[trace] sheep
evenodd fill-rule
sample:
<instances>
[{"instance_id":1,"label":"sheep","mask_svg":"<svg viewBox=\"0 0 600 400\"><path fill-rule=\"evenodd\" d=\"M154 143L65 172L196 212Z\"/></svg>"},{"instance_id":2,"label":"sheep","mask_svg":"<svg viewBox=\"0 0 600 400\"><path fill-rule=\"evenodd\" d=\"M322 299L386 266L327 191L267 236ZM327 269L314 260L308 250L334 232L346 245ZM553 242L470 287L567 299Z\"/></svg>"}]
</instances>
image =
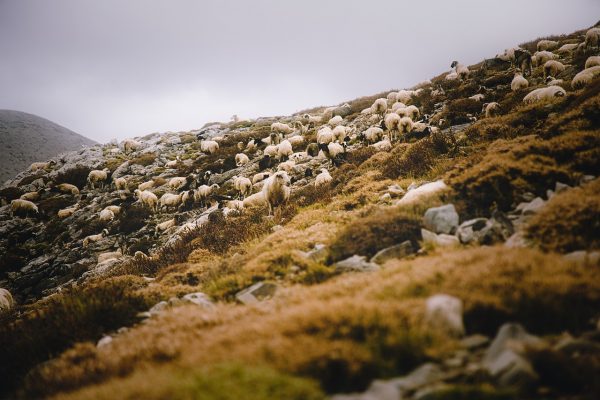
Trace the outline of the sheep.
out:
<instances>
[{"instance_id":1,"label":"sheep","mask_svg":"<svg viewBox=\"0 0 600 400\"><path fill-rule=\"evenodd\" d=\"M384 138L384 139L371 145L371 147L375 148L378 151L390 151L392 147L390 140L388 138Z\"/></svg>"},{"instance_id":2,"label":"sheep","mask_svg":"<svg viewBox=\"0 0 600 400\"><path fill-rule=\"evenodd\" d=\"M407 107L405 103L401 102L395 102L392 106L391 110L392 112L396 112L399 109L403 109Z\"/></svg>"},{"instance_id":3,"label":"sheep","mask_svg":"<svg viewBox=\"0 0 600 400\"><path fill-rule=\"evenodd\" d=\"M263 154L272 158L274 158L277 156L278 150L278 146L274 145L269 145L263 150Z\"/></svg>"},{"instance_id":4,"label":"sheep","mask_svg":"<svg viewBox=\"0 0 600 400\"><path fill-rule=\"evenodd\" d=\"M79 195L80 193L78 188L74 185L66 183L62 183L58 185L56 185L56 189L57 189L62 193L75 195Z\"/></svg>"},{"instance_id":5,"label":"sheep","mask_svg":"<svg viewBox=\"0 0 600 400\"><path fill-rule=\"evenodd\" d=\"M176 208L181 204L182 198L182 193L178 194L166 193L161 196L161 197L159 201L161 211L163 209Z\"/></svg>"},{"instance_id":6,"label":"sheep","mask_svg":"<svg viewBox=\"0 0 600 400\"><path fill-rule=\"evenodd\" d=\"M234 189L238 191L239 193L240 198L242 199L246 197L250 194L251 194L252 188L252 183L249 178L243 177L234 176L232 178L234 186Z\"/></svg>"},{"instance_id":7,"label":"sheep","mask_svg":"<svg viewBox=\"0 0 600 400\"><path fill-rule=\"evenodd\" d=\"M500 111L500 107L499 103L495 102L492 102L488 103L484 103L481 111L485 113L485 117L488 118L494 117L498 115Z\"/></svg>"},{"instance_id":8,"label":"sheep","mask_svg":"<svg viewBox=\"0 0 600 400\"><path fill-rule=\"evenodd\" d=\"M264 193L261 191L251 195L245 198L242 202L244 208L248 208L262 206L267 204Z\"/></svg>"},{"instance_id":9,"label":"sheep","mask_svg":"<svg viewBox=\"0 0 600 400\"><path fill-rule=\"evenodd\" d=\"M397 92L391 91L393 92L389 92L386 98L388 102L390 102L391 103L396 101L397 99Z\"/></svg>"},{"instance_id":10,"label":"sheep","mask_svg":"<svg viewBox=\"0 0 600 400\"><path fill-rule=\"evenodd\" d=\"M153 193L147 190L141 191L140 189L136 189L133 196L137 197L140 202L145 206L149 208L156 213L158 205L158 200L157 196Z\"/></svg>"},{"instance_id":11,"label":"sheep","mask_svg":"<svg viewBox=\"0 0 600 400\"><path fill-rule=\"evenodd\" d=\"M214 191L219 189L219 185L215 184L213 184L209 186L207 185L201 185L194 193L194 201L199 202L202 207L204 207L208 205L207 201L213 192Z\"/></svg>"},{"instance_id":12,"label":"sheep","mask_svg":"<svg viewBox=\"0 0 600 400\"><path fill-rule=\"evenodd\" d=\"M154 236L158 236L160 232L164 232L176 226L176 220L177 219L173 218L168 220L161 223L158 223L155 228L155 231Z\"/></svg>"},{"instance_id":13,"label":"sheep","mask_svg":"<svg viewBox=\"0 0 600 400\"><path fill-rule=\"evenodd\" d=\"M390 113L385 116L384 121L385 126L389 132L390 140L395 140L396 138L396 133L398 133L400 128L400 124L401 118L398 114L394 113Z\"/></svg>"},{"instance_id":14,"label":"sheep","mask_svg":"<svg viewBox=\"0 0 600 400\"><path fill-rule=\"evenodd\" d=\"M116 190L128 190L127 181L125 178L121 177L113 179L113 181Z\"/></svg>"},{"instance_id":15,"label":"sheep","mask_svg":"<svg viewBox=\"0 0 600 400\"><path fill-rule=\"evenodd\" d=\"M465 80L468 76L470 72L468 68L462 64L457 61L453 61L450 68L454 68L457 75L461 80Z\"/></svg>"},{"instance_id":16,"label":"sheep","mask_svg":"<svg viewBox=\"0 0 600 400\"><path fill-rule=\"evenodd\" d=\"M557 48L558 48L559 44L557 41L548 40L544 39L539 41L536 46L537 51L549 50L553 50Z\"/></svg>"},{"instance_id":17,"label":"sheep","mask_svg":"<svg viewBox=\"0 0 600 400\"><path fill-rule=\"evenodd\" d=\"M289 156L290 160L291 160L295 162L301 162L306 160L310 157L309 156L307 152L296 152Z\"/></svg>"},{"instance_id":18,"label":"sheep","mask_svg":"<svg viewBox=\"0 0 600 400\"><path fill-rule=\"evenodd\" d=\"M370 127L364 132L364 136L368 143L374 143L380 140L383 136L383 129L382 129L378 127Z\"/></svg>"},{"instance_id":19,"label":"sheep","mask_svg":"<svg viewBox=\"0 0 600 400\"><path fill-rule=\"evenodd\" d=\"M53 160L46 162L35 162L30 165L29 169L31 172L35 172L41 169L45 170L57 163Z\"/></svg>"},{"instance_id":20,"label":"sheep","mask_svg":"<svg viewBox=\"0 0 600 400\"><path fill-rule=\"evenodd\" d=\"M535 53L534 54L534 63L536 66L539 65L544 65L547 61L554 60L555 60L559 58L559 56L551 52L547 51L540 51Z\"/></svg>"},{"instance_id":21,"label":"sheep","mask_svg":"<svg viewBox=\"0 0 600 400\"><path fill-rule=\"evenodd\" d=\"M343 123L343 118L340 116L335 116L328 120L328 125L332 126L330 127L335 127Z\"/></svg>"},{"instance_id":22,"label":"sheep","mask_svg":"<svg viewBox=\"0 0 600 400\"><path fill-rule=\"evenodd\" d=\"M485 95L480 93L469 97L468 98L475 101L482 101L485 97Z\"/></svg>"},{"instance_id":23,"label":"sheep","mask_svg":"<svg viewBox=\"0 0 600 400\"><path fill-rule=\"evenodd\" d=\"M403 115L410 118L413 120L417 120L418 119L420 115L420 111L417 107L413 105L410 105L403 109L404 110Z\"/></svg>"},{"instance_id":24,"label":"sheep","mask_svg":"<svg viewBox=\"0 0 600 400\"><path fill-rule=\"evenodd\" d=\"M407 103L411 101L412 97L415 93L415 91L403 90L399 90L401 91L396 92L396 95L395 100L398 102Z\"/></svg>"},{"instance_id":25,"label":"sheep","mask_svg":"<svg viewBox=\"0 0 600 400\"><path fill-rule=\"evenodd\" d=\"M285 171L288 173L292 173L294 170L296 165L294 160L289 160L279 164L277 168L278 171Z\"/></svg>"},{"instance_id":26,"label":"sheep","mask_svg":"<svg viewBox=\"0 0 600 400\"><path fill-rule=\"evenodd\" d=\"M277 156L279 160L285 160L293 153L293 149L292 144L287 140L283 140L277 147Z\"/></svg>"},{"instance_id":27,"label":"sheep","mask_svg":"<svg viewBox=\"0 0 600 400\"><path fill-rule=\"evenodd\" d=\"M371 113L373 114L377 114L383 116L385 113L388 107L387 99L383 98L379 98L374 101L374 102L371 107Z\"/></svg>"},{"instance_id":28,"label":"sheep","mask_svg":"<svg viewBox=\"0 0 600 400\"><path fill-rule=\"evenodd\" d=\"M271 173L269 172L260 172L256 174L255 174L252 179L252 183L253 185L266 179L270 176L271 176Z\"/></svg>"},{"instance_id":29,"label":"sheep","mask_svg":"<svg viewBox=\"0 0 600 400\"><path fill-rule=\"evenodd\" d=\"M332 165L339 166L342 160L346 153L346 143L341 144L334 142L332 142L326 145L324 144L320 144L320 148L328 159L330 159Z\"/></svg>"},{"instance_id":30,"label":"sheep","mask_svg":"<svg viewBox=\"0 0 600 400\"><path fill-rule=\"evenodd\" d=\"M561 85L565 82L561 79L555 79L554 77L550 76L548 76L545 81L547 86L554 86Z\"/></svg>"},{"instance_id":31,"label":"sheep","mask_svg":"<svg viewBox=\"0 0 600 400\"><path fill-rule=\"evenodd\" d=\"M282 138L282 135L279 133L275 132L271 132L268 138L268 143L272 145L277 145L281 142Z\"/></svg>"},{"instance_id":32,"label":"sheep","mask_svg":"<svg viewBox=\"0 0 600 400\"><path fill-rule=\"evenodd\" d=\"M275 163L272 157L268 155L265 155L259 160L258 165L258 170L261 171L272 167Z\"/></svg>"},{"instance_id":33,"label":"sheep","mask_svg":"<svg viewBox=\"0 0 600 400\"><path fill-rule=\"evenodd\" d=\"M144 182L140 184L139 184L137 189L141 191L145 191L150 189L154 187L155 183L154 179L149 181Z\"/></svg>"},{"instance_id":34,"label":"sheep","mask_svg":"<svg viewBox=\"0 0 600 400\"><path fill-rule=\"evenodd\" d=\"M451 71L446 75L444 79L450 81L458 79L459 76L458 75L455 71ZM437 93L435 90L431 93Z\"/></svg>"},{"instance_id":35,"label":"sheep","mask_svg":"<svg viewBox=\"0 0 600 400\"><path fill-rule=\"evenodd\" d=\"M78 210L79 206L78 204L74 204L76 205L67 208L61 209L57 212L57 216L61 219L63 219L69 217L75 213Z\"/></svg>"},{"instance_id":36,"label":"sheep","mask_svg":"<svg viewBox=\"0 0 600 400\"><path fill-rule=\"evenodd\" d=\"M595 27L590 29L586 32L584 45L586 49L589 49L593 47L595 48L599 46L600 40L600 29L599 27Z\"/></svg>"},{"instance_id":37,"label":"sheep","mask_svg":"<svg viewBox=\"0 0 600 400\"><path fill-rule=\"evenodd\" d=\"M235 162L237 167L240 167L249 163L250 161L247 155L243 153L237 153L235 157Z\"/></svg>"},{"instance_id":38,"label":"sheep","mask_svg":"<svg viewBox=\"0 0 600 400\"><path fill-rule=\"evenodd\" d=\"M11 310L14 306L14 300L11 294L7 289L1 288L0 289L0 313L6 312Z\"/></svg>"},{"instance_id":39,"label":"sheep","mask_svg":"<svg viewBox=\"0 0 600 400\"><path fill-rule=\"evenodd\" d=\"M121 258L123 255L121 251L122 250L116 250L118 251L106 252L98 254L97 259L97 263L99 264L107 261Z\"/></svg>"},{"instance_id":40,"label":"sheep","mask_svg":"<svg viewBox=\"0 0 600 400\"><path fill-rule=\"evenodd\" d=\"M31 192L29 192L25 193L19 197L20 199L25 200L31 201L35 201L39 200L40 196L40 193L35 191Z\"/></svg>"},{"instance_id":41,"label":"sheep","mask_svg":"<svg viewBox=\"0 0 600 400\"><path fill-rule=\"evenodd\" d=\"M135 151L141 148L142 144L139 142L135 140L131 139L127 139L122 142L124 153L128 153L131 151Z\"/></svg>"},{"instance_id":42,"label":"sheep","mask_svg":"<svg viewBox=\"0 0 600 400\"><path fill-rule=\"evenodd\" d=\"M325 126L318 130L316 137L318 145L319 144L327 144L333 141L333 131L330 127L326 126Z\"/></svg>"},{"instance_id":43,"label":"sheep","mask_svg":"<svg viewBox=\"0 0 600 400\"><path fill-rule=\"evenodd\" d=\"M19 199L15 199L11 201L11 216L14 216L14 213L23 212L24 210L26 218L31 211L36 214L40 214L38 208L33 202L27 200Z\"/></svg>"},{"instance_id":44,"label":"sheep","mask_svg":"<svg viewBox=\"0 0 600 400\"><path fill-rule=\"evenodd\" d=\"M246 148L247 151L251 152L257 149L257 145L254 139L252 139L247 143Z\"/></svg>"},{"instance_id":45,"label":"sheep","mask_svg":"<svg viewBox=\"0 0 600 400\"><path fill-rule=\"evenodd\" d=\"M195 200L194 197L194 191L192 190L187 190L181 193L181 203L179 207L179 210L189 210Z\"/></svg>"},{"instance_id":46,"label":"sheep","mask_svg":"<svg viewBox=\"0 0 600 400\"><path fill-rule=\"evenodd\" d=\"M105 210L109 210L112 211L115 216L119 215L121 212L121 207L116 205L109 205L104 208Z\"/></svg>"},{"instance_id":47,"label":"sheep","mask_svg":"<svg viewBox=\"0 0 600 400\"><path fill-rule=\"evenodd\" d=\"M548 75L556 76L560 73L565 70L565 65L555 60L550 60L545 63L543 67L544 73L544 78L545 80Z\"/></svg>"},{"instance_id":48,"label":"sheep","mask_svg":"<svg viewBox=\"0 0 600 400\"><path fill-rule=\"evenodd\" d=\"M411 118L407 117L402 117L400 121L399 128L399 133L402 134L407 134L412 131L413 126L413 122Z\"/></svg>"},{"instance_id":49,"label":"sheep","mask_svg":"<svg viewBox=\"0 0 600 400\"><path fill-rule=\"evenodd\" d=\"M528 87L529 83L523 76L520 72L515 73L515 74L511 83L511 90L516 92L517 91L524 89Z\"/></svg>"},{"instance_id":50,"label":"sheep","mask_svg":"<svg viewBox=\"0 0 600 400\"><path fill-rule=\"evenodd\" d=\"M575 89L580 89L592 82L596 77L600 75L600 66L594 66L577 73L574 77L571 82L571 86Z\"/></svg>"},{"instance_id":51,"label":"sheep","mask_svg":"<svg viewBox=\"0 0 600 400\"><path fill-rule=\"evenodd\" d=\"M173 190L177 190L187 183L187 177L173 177L167 182L167 186L171 189Z\"/></svg>"},{"instance_id":52,"label":"sheep","mask_svg":"<svg viewBox=\"0 0 600 400\"><path fill-rule=\"evenodd\" d=\"M103 238L109 234L109 232L107 229L103 229L101 233L99 234L94 235L90 235L84 238L82 243L83 247L87 247L90 243L93 243L99 241Z\"/></svg>"},{"instance_id":53,"label":"sheep","mask_svg":"<svg viewBox=\"0 0 600 400\"><path fill-rule=\"evenodd\" d=\"M298 146L303 144L305 140L304 137L303 137L299 135L295 135L293 136L287 138L287 139L292 145L293 146Z\"/></svg>"},{"instance_id":54,"label":"sheep","mask_svg":"<svg viewBox=\"0 0 600 400\"><path fill-rule=\"evenodd\" d=\"M547 87L539 88L532 91L524 97L523 102L528 103L532 103L538 101L551 100L557 97L562 97L566 96L566 91L562 88L558 86L549 86Z\"/></svg>"},{"instance_id":55,"label":"sheep","mask_svg":"<svg viewBox=\"0 0 600 400\"><path fill-rule=\"evenodd\" d=\"M287 134L291 133L295 130L288 125L283 123L277 122L271 124L271 131L274 132L278 133Z\"/></svg>"},{"instance_id":56,"label":"sheep","mask_svg":"<svg viewBox=\"0 0 600 400\"><path fill-rule=\"evenodd\" d=\"M562 45L559 49L555 50L557 51L555 52L561 54L570 53L577 49L577 48L579 44L575 43L570 43L572 44L566 44Z\"/></svg>"},{"instance_id":57,"label":"sheep","mask_svg":"<svg viewBox=\"0 0 600 400\"><path fill-rule=\"evenodd\" d=\"M317 175L315 181L315 185L316 187L324 185L330 183L333 179L332 177L326 168L321 168L321 173Z\"/></svg>"},{"instance_id":58,"label":"sheep","mask_svg":"<svg viewBox=\"0 0 600 400\"><path fill-rule=\"evenodd\" d=\"M280 205L285 204L288 200L290 196L291 190L289 186L290 182L290 179L287 173L283 171L277 172L266 180L262 190L265 199L268 205L269 211L269 215L272 215L275 208Z\"/></svg>"},{"instance_id":59,"label":"sheep","mask_svg":"<svg viewBox=\"0 0 600 400\"><path fill-rule=\"evenodd\" d=\"M108 175L110 171L107 167L102 170L93 170L89 172L88 176L87 181L91 188L91 189L95 189L95 184L98 183L102 189L104 186L104 182L108 179Z\"/></svg>"},{"instance_id":60,"label":"sheep","mask_svg":"<svg viewBox=\"0 0 600 400\"><path fill-rule=\"evenodd\" d=\"M344 141L349 134L350 130L351 129L342 125L337 125L332 131L333 137L333 141L337 141L340 142Z\"/></svg>"},{"instance_id":61,"label":"sheep","mask_svg":"<svg viewBox=\"0 0 600 400\"><path fill-rule=\"evenodd\" d=\"M200 150L204 153L212 154L219 150L219 144L214 140L204 140L200 142Z\"/></svg>"},{"instance_id":62,"label":"sheep","mask_svg":"<svg viewBox=\"0 0 600 400\"><path fill-rule=\"evenodd\" d=\"M313 127L321 123L322 120L320 116L313 116L308 114L304 114L302 117L302 120L308 125Z\"/></svg>"},{"instance_id":63,"label":"sheep","mask_svg":"<svg viewBox=\"0 0 600 400\"><path fill-rule=\"evenodd\" d=\"M519 69L525 74L531 75L532 69L532 56L530 52L526 50L517 47L514 51L514 65Z\"/></svg>"},{"instance_id":64,"label":"sheep","mask_svg":"<svg viewBox=\"0 0 600 400\"><path fill-rule=\"evenodd\" d=\"M102 222L111 222L115 217L114 213L110 210L106 209L103 209L99 214L99 220Z\"/></svg>"},{"instance_id":65,"label":"sheep","mask_svg":"<svg viewBox=\"0 0 600 400\"><path fill-rule=\"evenodd\" d=\"M600 56L591 56L587 58L584 69L586 69L590 68L594 66L599 66L600 64Z\"/></svg>"},{"instance_id":66,"label":"sheep","mask_svg":"<svg viewBox=\"0 0 600 400\"><path fill-rule=\"evenodd\" d=\"M319 145L316 143L310 143L306 148L305 150L308 155L312 157L316 157L318 155L319 151Z\"/></svg>"}]
</instances>

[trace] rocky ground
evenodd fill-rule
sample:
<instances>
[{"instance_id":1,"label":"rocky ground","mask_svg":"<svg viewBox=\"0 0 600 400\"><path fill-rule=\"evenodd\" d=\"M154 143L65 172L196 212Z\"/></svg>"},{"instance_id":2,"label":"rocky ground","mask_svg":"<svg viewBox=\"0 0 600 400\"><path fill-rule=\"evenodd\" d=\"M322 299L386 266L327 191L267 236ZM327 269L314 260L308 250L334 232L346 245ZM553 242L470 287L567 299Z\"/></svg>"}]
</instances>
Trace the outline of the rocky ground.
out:
<instances>
[{"instance_id":1,"label":"rocky ground","mask_svg":"<svg viewBox=\"0 0 600 400\"><path fill-rule=\"evenodd\" d=\"M426 132L412 132L392 144L368 145L361 134L369 127L382 125L382 117L367 110L377 98L387 97L388 92L358 99L327 111L319 108L289 116L211 124L192 132L172 132L136 138L139 148L129 152L122 144L97 145L54 157L55 164L34 172L22 172L0 190L0 287L8 289L17 304L1 315L0 392L7 397L108 398L285 398L386 399L499 398L593 399L600 395L597 377L600 372L600 239L600 167L600 79L575 91L570 81L599 49L581 49L559 54L567 68L558 76L567 95L529 104L522 99L534 89L546 86L542 66L533 69L527 89L511 91L514 70L504 63L494 68L476 64L467 79L447 79L447 72L417 87L407 102L419 108ZM236 208L233 176L253 177L262 170L289 172L291 198L271 216L265 206ZM345 153L334 164L324 153L314 156L301 153L314 142L321 123L301 129L305 115L338 114L350 132ZM193 190L203 184L219 184L207 206L198 202L153 212L132 194L139 184L152 180L155 195ZM295 162L276 161L264 168L264 142L252 150L247 143L268 138L274 121L295 127L286 137L297 139ZM37 191L39 213L31 216L11 214L10 200ZM95 189L86 182L90 171L108 168L111 179L125 178L127 187L119 190L112 183ZM559 45L582 42L583 31L555 38ZM315 178L322 168L330 170L332 182L316 187ZM120 206L113 220L101 221L98 214L108 206ZM201 141L212 139L220 144L216 153L201 152ZM482 105L498 101L500 113L486 117ZM62 193L55 188L63 182L77 186L79 193ZM180 189L168 187L172 177L188 178ZM83 240L106 229L108 233L86 247ZM249 156L249 163L237 167L234 156L242 152ZM72 215L60 219L57 211L77 205ZM157 225L173 219L175 225L161 232ZM264 181L254 183L252 193L260 192ZM533 52L537 41L521 45Z\"/></svg>"}]
</instances>

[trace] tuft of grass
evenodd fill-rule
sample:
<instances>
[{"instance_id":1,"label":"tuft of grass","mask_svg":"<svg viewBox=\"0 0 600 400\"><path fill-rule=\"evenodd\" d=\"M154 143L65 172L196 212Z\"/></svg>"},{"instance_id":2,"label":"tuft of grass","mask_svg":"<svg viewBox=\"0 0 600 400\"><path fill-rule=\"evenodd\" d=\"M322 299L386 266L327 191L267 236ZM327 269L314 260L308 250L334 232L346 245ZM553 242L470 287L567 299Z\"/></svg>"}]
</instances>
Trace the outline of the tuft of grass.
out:
<instances>
[{"instance_id":1,"label":"tuft of grass","mask_svg":"<svg viewBox=\"0 0 600 400\"><path fill-rule=\"evenodd\" d=\"M145 153L131 159L130 162L132 165L135 164L146 166L153 164L156 159L157 155L154 153Z\"/></svg>"}]
</instances>

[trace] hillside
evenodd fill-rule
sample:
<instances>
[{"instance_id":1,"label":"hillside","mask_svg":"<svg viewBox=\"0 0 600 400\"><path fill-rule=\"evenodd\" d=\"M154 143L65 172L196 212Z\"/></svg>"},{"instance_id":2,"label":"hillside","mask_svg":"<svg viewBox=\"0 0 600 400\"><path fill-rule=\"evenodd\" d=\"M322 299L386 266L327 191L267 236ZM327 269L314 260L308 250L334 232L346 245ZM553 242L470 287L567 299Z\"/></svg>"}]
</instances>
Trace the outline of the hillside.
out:
<instances>
[{"instance_id":1,"label":"hillside","mask_svg":"<svg viewBox=\"0 0 600 400\"><path fill-rule=\"evenodd\" d=\"M327 108L317 108L293 115L207 125L195 131L147 135L117 144L98 145L58 156L45 170L23 173L0 188L0 288L0 329L0 396L15 398L96 399L320 399L329 397L339 400L406 399L591 399L600 397L600 181L600 72L593 66L600 49L583 41L587 30L545 39L557 42L547 44L564 69L555 71L551 82L539 52L524 86L511 88L516 68L502 56L470 66L463 76L447 72L407 90L388 91ZM270 212L262 188L277 184L290 196ZM39 211L11 210L11 200L28 196ZM540 39L519 45L533 55ZM101 181L90 185L87 177L93 171ZM108 169L104 186L100 170Z\"/></svg>"},{"instance_id":2,"label":"hillside","mask_svg":"<svg viewBox=\"0 0 600 400\"><path fill-rule=\"evenodd\" d=\"M97 143L53 122L35 115L13 110L0 110L0 144L3 156L0 162L0 183L4 182L25 169L32 163L38 161L44 161L64 152L80 149L82 145L89 146Z\"/></svg>"}]
</instances>

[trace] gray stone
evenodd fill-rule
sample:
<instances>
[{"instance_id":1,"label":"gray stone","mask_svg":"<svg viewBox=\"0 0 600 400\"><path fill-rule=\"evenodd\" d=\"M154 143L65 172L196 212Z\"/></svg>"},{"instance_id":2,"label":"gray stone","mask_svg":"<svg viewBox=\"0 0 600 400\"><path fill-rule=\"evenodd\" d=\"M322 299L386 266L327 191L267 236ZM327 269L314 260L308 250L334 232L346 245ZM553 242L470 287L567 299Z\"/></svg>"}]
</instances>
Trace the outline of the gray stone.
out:
<instances>
[{"instance_id":1,"label":"gray stone","mask_svg":"<svg viewBox=\"0 0 600 400\"><path fill-rule=\"evenodd\" d=\"M426 302L425 319L426 324L433 330L452 336L461 337L465 331L463 321L463 305L461 300L455 297L443 294L438 294L428 298Z\"/></svg>"},{"instance_id":2,"label":"gray stone","mask_svg":"<svg viewBox=\"0 0 600 400\"><path fill-rule=\"evenodd\" d=\"M553 196L554 198L555 192L549 189L546 192L546 196L547 200L550 200Z\"/></svg>"},{"instance_id":3,"label":"gray stone","mask_svg":"<svg viewBox=\"0 0 600 400\"><path fill-rule=\"evenodd\" d=\"M424 218L424 224L425 228L438 234L442 233L447 234L453 233L459 225L459 216L453 204L448 204L438 207L429 208L425 213Z\"/></svg>"},{"instance_id":4,"label":"gray stone","mask_svg":"<svg viewBox=\"0 0 600 400\"><path fill-rule=\"evenodd\" d=\"M424 243L430 244L443 247L450 246L456 246L460 244L459 240L456 236L445 234L440 234L438 235L430 231L425 229L421 229L421 233Z\"/></svg>"},{"instance_id":5,"label":"gray stone","mask_svg":"<svg viewBox=\"0 0 600 400\"><path fill-rule=\"evenodd\" d=\"M390 185L387 190L387 192L391 197L395 198L403 196L406 192L400 185L394 184L395 185Z\"/></svg>"},{"instance_id":6,"label":"gray stone","mask_svg":"<svg viewBox=\"0 0 600 400\"><path fill-rule=\"evenodd\" d=\"M561 182L556 182L554 190L555 193L560 193L566 190L572 188L569 185Z\"/></svg>"},{"instance_id":7,"label":"gray stone","mask_svg":"<svg viewBox=\"0 0 600 400\"><path fill-rule=\"evenodd\" d=\"M364 272L378 271L381 268L376 264L371 262L367 262L365 256L354 255L346 259L333 264L336 272L347 272L351 271Z\"/></svg>"},{"instance_id":8,"label":"gray stone","mask_svg":"<svg viewBox=\"0 0 600 400\"><path fill-rule=\"evenodd\" d=\"M157 315L170 307L169 303L165 301L161 301L153 306L148 312L151 314L149 315Z\"/></svg>"},{"instance_id":9,"label":"gray stone","mask_svg":"<svg viewBox=\"0 0 600 400\"><path fill-rule=\"evenodd\" d=\"M522 233L523 232L517 232L508 238L504 244L505 247L512 248L523 248L528 247L528 243Z\"/></svg>"},{"instance_id":10,"label":"gray stone","mask_svg":"<svg viewBox=\"0 0 600 400\"><path fill-rule=\"evenodd\" d=\"M463 338L460 342L460 346L467 349L472 350L480 348L486 346L490 342L490 338L486 336L478 334L474 334Z\"/></svg>"},{"instance_id":11,"label":"gray stone","mask_svg":"<svg viewBox=\"0 0 600 400\"><path fill-rule=\"evenodd\" d=\"M475 232L479 232L487 226L488 220L485 218L476 218L464 222L457 228L456 235L462 243L466 244L470 243L474 241L478 241L475 236Z\"/></svg>"},{"instance_id":12,"label":"gray stone","mask_svg":"<svg viewBox=\"0 0 600 400\"><path fill-rule=\"evenodd\" d=\"M530 192L526 192L521 195L522 199L526 202L530 202L534 200L536 198L535 194L534 194Z\"/></svg>"},{"instance_id":13,"label":"gray stone","mask_svg":"<svg viewBox=\"0 0 600 400\"><path fill-rule=\"evenodd\" d=\"M444 378L445 374L437 364L431 363L426 363L414 370L408 375L390 380L393 384L403 392L412 392L425 386L431 385L442 380Z\"/></svg>"},{"instance_id":14,"label":"gray stone","mask_svg":"<svg viewBox=\"0 0 600 400\"><path fill-rule=\"evenodd\" d=\"M593 251L589 252L584 250L578 250L580 251L575 251L564 255L563 257L564 259L578 264L585 265L587 264L592 265L596 265L600 263L600 251Z\"/></svg>"},{"instance_id":15,"label":"gray stone","mask_svg":"<svg viewBox=\"0 0 600 400\"><path fill-rule=\"evenodd\" d=\"M276 284L268 282L259 282L241 291L236 294L236 299L244 304L255 304L262 300L269 298L273 296L277 290L278 286Z\"/></svg>"},{"instance_id":16,"label":"gray stone","mask_svg":"<svg viewBox=\"0 0 600 400\"><path fill-rule=\"evenodd\" d=\"M214 304L209 297L205 294L201 292L197 292L193 293L190 293L183 296L182 301L190 303L206 308L210 308L214 307Z\"/></svg>"},{"instance_id":17,"label":"gray stone","mask_svg":"<svg viewBox=\"0 0 600 400\"><path fill-rule=\"evenodd\" d=\"M316 262L323 263L327 260L328 254L327 247L323 244L315 244L314 248L307 252L299 252L300 255L311 260Z\"/></svg>"},{"instance_id":18,"label":"gray stone","mask_svg":"<svg viewBox=\"0 0 600 400\"><path fill-rule=\"evenodd\" d=\"M557 343L554 348L555 350L560 351L570 356L581 354L591 355L594 354L600 354L600 344L594 342L586 339L580 338L574 338L569 336L564 338Z\"/></svg>"},{"instance_id":19,"label":"gray stone","mask_svg":"<svg viewBox=\"0 0 600 400\"><path fill-rule=\"evenodd\" d=\"M537 197L529 203L524 207L522 211L524 215L530 215L535 214L540 211L543 206L544 208L545 202L542 198L538 197Z\"/></svg>"},{"instance_id":20,"label":"gray stone","mask_svg":"<svg viewBox=\"0 0 600 400\"><path fill-rule=\"evenodd\" d=\"M586 183L590 182L596 179L597 178L593 175L584 175L580 180L580 184L582 185Z\"/></svg>"},{"instance_id":21,"label":"gray stone","mask_svg":"<svg viewBox=\"0 0 600 400\"><path fill-rule=\"evenodd\" d=\"M98 348L103 347L109 344L113 341L113 338L111 336L107 335L103 337L97 342L97 346Z\"/></svg>"},{"instance_id":22,"label":"gray stone","mask_svg":"<svg viewBox=\"0 0 600 400\"><path fill-rule=\"evenodd\" d=\"M448 392L451 387L450 385L443 383L438 383L432 386L423 388L419 390L413 395L412 399L417 400L435 400L443 398Z\"/></svg>"},{"instance_id":23,"label":"gray stone","mask_svg":"<svg viewBox=\"0 0 600 400\"><path fill-rule=\"evenodd\" d=\"M387 261L391 259L400 259L415 253L411 242L409 241L404 242L381 250L372 257L370 261L377 264L383 264Z\"/></svg>"}]
</instances>

